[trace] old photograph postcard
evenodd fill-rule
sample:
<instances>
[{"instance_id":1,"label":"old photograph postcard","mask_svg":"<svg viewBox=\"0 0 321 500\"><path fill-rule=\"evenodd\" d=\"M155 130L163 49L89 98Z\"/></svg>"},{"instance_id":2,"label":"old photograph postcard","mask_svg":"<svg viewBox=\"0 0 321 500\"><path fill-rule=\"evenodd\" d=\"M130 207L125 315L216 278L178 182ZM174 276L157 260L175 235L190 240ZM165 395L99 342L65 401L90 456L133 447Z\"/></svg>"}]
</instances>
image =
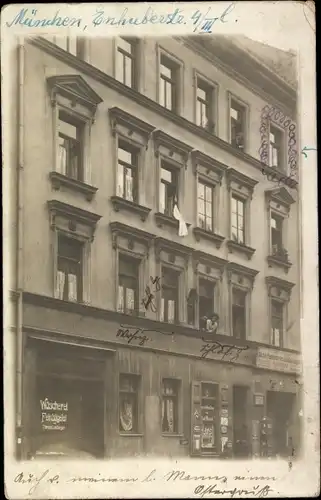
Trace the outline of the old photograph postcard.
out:
<instances>
[{"instance_id":1,"label":"old photograph postcard","mask_svg":"<svg viewBox=\"0 0 321 500\"><path fill-rule=\"evenodd\" d=\"M10 499L164 498L245 498L314 497L320 494L317 185L315 4L311 2L217 2L190 3L8 4L1 11L1 54L4 244L4 374L5 496Z\"/></svg>"}]
</instances>

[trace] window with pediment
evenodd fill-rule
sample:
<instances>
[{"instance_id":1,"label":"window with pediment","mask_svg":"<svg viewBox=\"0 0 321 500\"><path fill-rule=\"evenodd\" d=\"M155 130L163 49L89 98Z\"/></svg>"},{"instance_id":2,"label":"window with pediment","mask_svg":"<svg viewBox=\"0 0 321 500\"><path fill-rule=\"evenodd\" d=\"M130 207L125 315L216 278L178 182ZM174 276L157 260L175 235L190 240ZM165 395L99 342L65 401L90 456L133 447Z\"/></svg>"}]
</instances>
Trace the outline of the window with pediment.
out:
<instances>
[{"instance_id":1,"label":"window with pediment","mask_svg":"<svg viewBox=\"0 0 321 500\"><path fill-rule=\"evenodd\" d=\"M152 125L136 117L117 107L109 108L109 113L112 132L114 139L115 175L115 182L114 195L110 198L115 211L125 210L137 214L143 222L149 215L151 209L146 206L145 199L145 178L147 174L146 153L151 135L154 129Z\"/></svg>"},{"instance_id":2,"label":"window with pediment","mask_svg":"<svg viewBox=\"0 0 321 500\"><path fill-rule=\"evenodd\" d=\"M160 227L165 226L175 228L180 236L186 236L189 224L185 219L184 214L185 210L184 206L185 188L185 171L187 167L188 156L192 148L188 145L170 136L161 130L156 130L153 135L155 156L157 160L156 174L157 184L156 188L157 196L157 211L155 215L156 224Z\"/></svg>"},{"instance_id":3,"label":"window with pediment","mask_svg":"<svg viewBox=\"0 0 321 500\"><path fill-rule=\"evenodd\" d=\"M245 340L251 338L251 301L255 278L258 273L258 271L230 261L226 266L228 275L230 305L229 309L230 327L231 335L238 340Z\"/></svg>"},{"instance_id":4,"label":"window with pediment","mask_svg":"<svg viewBox=\"0 0 321 500\"><path fill-rule=\"evenodd\" d=\"M102 101L100 97L80 75L59 75L47 78L47 82L53 111L52 129L53 133L53 166L50 176L51 182L54 189L70 190L82 193L88 201L92 199L98 189L91 184L91 132L97 107Z\"/></svg>"},{"instance_id":5,"label":"window with pediment","mask_svg":"<svg viewBox=\"0 0 321 500\"><path fill-rule=\"evenodd\" d=\"M51 228L53 232L52 246L53 252L53 296L64 301L90 303L90 281L91 247L94 237L96 226L101 217L100 215L90 212L56 200L49 200L48 205Z\"/></svg>"},{"instance_id":6,"label":"window with pediment","mask_svg":"<svg viewBox=\"0 0 321 500\"><path fill-rule=\"evenodd\" d=\"M288 247L288 222L290 214L290 207L296 201L284 186L283 187L265 191L268 222L268 242L269 252L267 258L269 267L283 268L286 273L290 269L291 265L287 247Z\"/></svg>"},{"instance_id":7,"label":"window with pediment","mask_svg":"<svg viewBox=\"0 0 321 500\"><path fill-rule=\"evenodd\" d=\"M117 311L124 314L145 316L146 311L144 300L144 293L145 289L148 284L149 254L154 235L119 222L111 222L110 227L112 238L112 244L114 252L115 272L114 306Z\"/></svg>"},{"instance_id":8,"label":"window with pediment","mask_svg":"<svg viewBox=\"0 0 321 500\"><path fill-rule=\"evenodd\" d=\"M269 341L272 346L282 348L287 347L288 341L287 337L288 311L288 305L291 298L291 294L294 283L273 276L269 276L265 278L268 291L269 303L269 316L270 330Z\"/></svg>"},{"instance_id":9,"label":"window with pediment","mask_svg":"<svg viewBox=\"0 0 321 500\"><path fill-rule=\"evenodd\" d=\"M170 323L186 323L187 313L186 301L187 293L187 273L189 256L192 250L191 248L160 237L156 237L155 242L156 270L156 275L161 277L160 283L161 291L156 295L157 313L157 320Z\"/></svg>"},{"instance_id":10,"label":"window with pediment","mask_svg":"<svg viewBox=\"0 0 321 500\"><path fill-rule=\"evenodd\" d=\"M196 208L196 223L193 231L197 240L206 239L210 241L219 249L225 238L220 234L223 229L221 225L222 218L220 212L220 195L222 178L227 167L223 164L195 149L191 154L194 174L195 174L197 187Z\"/></svg>"},{"instance_id":11,"label":"window with pediment","mask_svg":"<svg viewBox=\"0 0 321 500\"><path fill-rule=\"evenodd\" d=\"M227 170L227 180L229 196L230 230L230 236L227 245L230 252L245 256L247 259L251 259L255 251L255 249L251 247L251 202L254 189L257 183L257 181L245 175L234 169L231 168Z\"/></svg>"}]
</instances>

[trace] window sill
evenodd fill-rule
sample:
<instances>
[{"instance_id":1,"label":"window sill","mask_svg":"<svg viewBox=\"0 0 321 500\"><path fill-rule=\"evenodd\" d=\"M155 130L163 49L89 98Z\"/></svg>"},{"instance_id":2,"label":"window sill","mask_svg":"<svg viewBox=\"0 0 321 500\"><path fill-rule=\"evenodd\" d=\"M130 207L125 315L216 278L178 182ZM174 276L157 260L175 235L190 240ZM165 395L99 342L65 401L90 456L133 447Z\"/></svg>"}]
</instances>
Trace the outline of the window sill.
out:
<instances>
[{"instance_id":1,"label":"window sill","mask_svg":"<svg viewBox=\"0 0 321 500\"><path fill-rule=\"evenodd\" d=\"M156 223L158 227L163 227L161 226L165 225L176 228L178 231L179 225L179 221L174 218L164 214L160 212L156 212L158 213L155 213L155 217ZM187 227L189 228L192 225L185 221Z\"/></svg>"},{"instance_id":2,"label":"window sill","mask_svg":"<svg viewBox=\"0 0 321 500\"><path fill-rule=\"evenodd\" d=\"M212 241L215 245L218 250L221 246L225 238L222 236L213 232L207 231L199 227L197 227L193 229L194 234L197 241L200 241L201 238L206 239Z\"/></svg>"},{"instance_id":3,"label":"window sill","mask_svg":"<svg viewBox=\"0 0 321 500\"><path fill-rule=\"evenodd\" d=\"M267 257L267 260L269 267L273 267L274 266L283 268L286 273L288 272L292 265L292 264L289 260L279 256L275 255L271 255Z\"/></svg>"},{"instance_id":4,"label":"window sill","mask_svg":"<svg viewBox=\"0 0 321 500\"><path fill-rule=\"evenodd\" d=\"M143 437L144 435L145 434L139 433L134 433L118 432L118 435L122 437Z\"/></svg>"},{"instance_id":5,"label":"window sill","mask_svg":"<svg viewBox=\"0 0 321 500\"><path fill-rule=\"evenodd\" d=\"M248 259L249 260L250 260L255 252L255 249L244 244L239 243L233 240L229 240L227 243L228 248L231 253L233 253L233 251L237 251L246 255Z\"/></svg>"},{"instance_id":6,"label":"window sill","mask_svg":"<svg viewBox=\"0 0 321 500\"><path fill-rule=\"evenodd\" d=\"M99 188L95 187L78 180L69 177L58 172L53 171L49 174L51 182L53 189L58 190L63 186L72 191L82 193L85 197L87 201L91 201Z\"/></svg>"},{"instance_id":7,"label":"window sill","mask_svg":"<svg viewBox=\"0 0 321 500\"><path fill-rule=\"evenodd\" d=\"M120 211L121 209L130 211L135 213L140 216L141 220L144 221L146 220L151 210L150 208L140 205L134 202L130 201L118 196L112 196L111 201L116 212Z\"/></svg>"},{"instance_id":8,"label":"window sill","mask_svg":"<svg viewBox=\"0 0 321 500\"><path fill-rule=\"evenodd\" d=\"M176 433L166 433L162 432L162 437L171 438L177 438L181 439L184 438L184 434Z\"/></svg>"}]
</instances>

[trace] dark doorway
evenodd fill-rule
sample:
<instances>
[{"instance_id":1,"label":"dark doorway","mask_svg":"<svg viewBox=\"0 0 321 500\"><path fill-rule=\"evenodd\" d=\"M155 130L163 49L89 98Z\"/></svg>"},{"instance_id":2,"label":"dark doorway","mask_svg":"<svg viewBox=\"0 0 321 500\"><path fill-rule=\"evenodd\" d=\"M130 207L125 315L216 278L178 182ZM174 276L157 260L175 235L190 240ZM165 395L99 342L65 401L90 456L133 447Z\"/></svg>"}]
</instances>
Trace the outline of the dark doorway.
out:
<instances>
[{"instance_id":1,"label":"dark doorway","mask_svg":"<svg viewBox=\"0 0 321 500\"><path fill-rule=\"evenodd\" d=\"M284 392L267 391L267 415L272 421L272 430L274 454L282 456L288 456L289 450L289 441L291 437L289 434L289 430L291 419L291 415L295 398L295 394Z\"/></svg>"},{"instance_id":2,"label":"dark doorway","mask_svg":"<svg viewBox=\"0 0 321 500\"><path fill-rule=\"evenodd\" d=\"M233 388L233 442L233 452L235 457L244 458L249 457L251 451L250 446L248 424L248 417L247 413L248 401L248 386L236 386L236 384Z\"/></svg>"}]
</instances>

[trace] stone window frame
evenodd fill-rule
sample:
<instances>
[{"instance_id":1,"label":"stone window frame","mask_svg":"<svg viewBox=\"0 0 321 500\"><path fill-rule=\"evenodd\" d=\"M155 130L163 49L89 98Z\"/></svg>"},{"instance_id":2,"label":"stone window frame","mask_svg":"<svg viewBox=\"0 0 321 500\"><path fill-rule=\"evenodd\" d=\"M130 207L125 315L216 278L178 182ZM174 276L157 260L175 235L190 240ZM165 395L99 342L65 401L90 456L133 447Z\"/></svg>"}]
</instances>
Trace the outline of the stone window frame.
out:
<instances>
[{"instance_id":1,"label":"stone window frame","mask_svg":"<svg viewBox=\"0 0 321 500\"><path fill-rule=\"evenodd\" d=\"M185 66L184 61L180 59L175 55L157 43L156 46L156 73L157 77L156 84L156 101L159 105L163 107L169 111L178 115L182 115L184 108L184 82ZM160 74L161 60L162 56L166 57L172 64L176 66L176 79L176 104L175 109L169 109L164 107L160 102Z\"/></svg>"},{"instance_id":2,"label":"stone window frame","mask_svg":"<svg viewBox=\"0 0 321 500\"><path fill-rule=\"evenodd\" d=\"M193 150L191 153L193 172L195 176L195 226L193 230L196 240L207 239L213 242L218 249L220 248L225 238L221 233L223 233L223 229L220 224L220 211L222 192L221 194L222 179L228 167L198 150ZM214 193L213 216L213 231L208 231L203 229L198 226L198 184L200 180L213 187Z\"/></svg>"},{"instance_id":3,"label":"stone window frame","mask_svg":"<svg viewBox=\"0 0 321 500\"><path fill-rule=\"evenodd\" d=\"M177 317L178 324L187 324L187 301L186 299L187 295L188 279L187 275L189 264L189 259L192 252L192 248L179 244L161 237L156 237L154 241L155 241L156 276L162 277L162 268L165 267L179 273L178 284L178 319ZM161 293L158 293L156 298L157 310L157 321L162 323L160 318L161 310ZM167 253L168 257L168 261L161 256L162 251ZM183 265L177 264L177 257L183 259ZM174 322L172 326L176 326Z\"/></svg>"},{"instance_id":4,"label":"stone window frame","mask_svg":"<svg viewBox=\"0 0 321 500\"><path fill-rule=\"evenodd\" d=\"M144 40L135 36L125 35L122 37L119 35L113 38L113 77L119 82L123 85L125 85L129 88L138 92L143 92L144 74L144 52L143 48L144 44ZM133 58L134 62L134 79L135 83L130 87L125 84L116 78L117 74L116 66L117 68L118 46L118 42L119 38L122 38L126 41L130 43L135 45L135 54Z\"/></svg>"},{"instance_id":5,"label":"stone window frame","mask_svg":"<svg viewBox=\"0 0 321 500\"><path fill-rule=\"evenodd\" d=\"M83 296L80 303L86 304L90 304L91 298L91 246L94 239L94 235L97 223L101 219L100 215L90 212L56 200L51 200L47 202L49 213L50 227L52 231L51 239L52 257L52 265L53 273L52 278L53 296L57 299L57 283L58 249L58 239L60 235L73 239L83 244L82 267L82 292Z\"/></svg>"},{"instance_id":6,"label":"stone window frame","mask_svg":"<svg viewBox=\"0 0 321 500\"><path fill-rule=\"evenodd\" d=\"M268 148L267 152L268 156L268 166L277 170L285 174L287 173L287 140L287 136L285 132L285 129L281 127L281 126L270 119L268 121ZM270 136L271 126L276 129L279 133L281 133L282 138L281 151L282 155L281 162L281 166L276 166L270 165Z\"/></svg>"},{"instance_id":7,"label":"stone window frame","mask_svg":"<svg viewBox=\"0 0 321 500\"><path fill-rule=\"evenodd\" d=\"M240 253L246 256L249 261L255 252L255 249L251 247L251 204L255 187L259 183L254 179L249 177L232 168L229 168L226 173L227 180L228 198L229 201L228 206L228 233L229 237L227 243L227 247L232 254L235 251ZM232 239L232 198L234 195L243 201L245 210L244 218L245 232L245 244L241 244Z\"/></svg>"},{"instance_id":8,"label":"stone window frame","mask_svg":"<svg viewBox=\"0 0 321 500\"><path fill-rule=\"evenodd\" d=\"M287 335L288 315L288 306L291 299L292 290L295 284L286 280L272 276L267 276L265 279L266 284L268 293L267 292L268 302L268 320L269 334L268 336L270 345L277 349L287 348L288 343L289 344ZM272 309L272 300L276 301L283 304L283 341L282 346L275 346L272 342L271 334L272 332L272 323L271 319Z\"/></svg>"},{"instance_id":9,"label":"stone window frame","mask_svg":"<svg viewBox=\"0 0 321 500\"><path fill-rule=\"evenodd\" d=\"M52 133L53 155L52 161L53 169L49 175L53 189L58 190L62 187L72 191L82 193L88 201L91 201L98 189L91 184L92 171L91 158L91 133L98 105L102 102L102 98L92 89L82 76L73 74L75 75L60 75L52 76L47 78L47 84L52 110ZM63 174L59 170L59 143L58 139L59 129L59 113L62 112L83 127L83 180L77 180Z\"/></svg>"},{"instance_id":10,"label":"stone window frame","mask_svg":"<svg viewBox=\"0 0 321 500\"><path fill-rule=\"evenodd\" d=\"M130 372L121 370L118 374L117 379L117 435L124 437L142 437L144 428L143 423L144 418L143 405L143 376L139 373ZM120 415L120 382L121 376L129 377L136 380L137 388L136 394L137 398L137 429L132 432L127 432L120 429L120 421L119 423Z\"/></svg>"},{"instance_id":11,"label":"stone window frame","mask_svg":"<svg viewBox=\"0 0 321 500\"><path fill-rule=\"evenodd\" d=\"M113 262L113 268L115 273L114 302L114 310L118 312L119 268L119 256L120 254L139 261L139 265L138 304L137 316L145 316L146 311L142 300L144 295L144 291L149 279L149 259L150 249L155 236L147 232L135 228L119 222L111 222L109 226L112 236ZM139 244L143 246L143 250L139 251L136 246L135 250L135 244ZM126 240L126 246L122 245L119 238Z\"/></svg>"},{"instance_id":12,"label":"stone window frame","mask_svg":"<svg viewBox=\"0 0 321 500\"><path fill-rule=\"evenodd\" d=\"M198 300L199 296L199 280L203 279L213 284L214 286L214 302L217 306L214 312L219 315L219 326L217 334L221 334L222 329L225 323L223 315L223 278L225 267L227 263L227 260L199 251L193 252L193 273L194 287L197 294L197 298L195 314L195 327L199 329L199 304ZM200 263L205 266L205 273L199 270Z\"/></svg>"},{"instance_id":13,"label":"stone window frame","mask_svg":"<svg viewBox=\"0 0 321 500\"><path fill-rule=\"evenodd\" d=\"M283 187L266 190L265 195L267 219L267 233L268 237L267 239L268 251L267 260L269 268L276 267L281 267L287 274L292 265L289 259L289 255L283 258L273 255L271 237L271 215L274 214L281 218L282 218L282 245L285 250L287 249L289 230L289 221L291 205L296 201L286 188L282 186Z\"/></svg>"},{"instance_id":14,"label":"stone window frame","mask_svg":"<svg viewBox=\"0 0 321 500\"><path fill-rule=\"evenodd\" d=\"M219 105L218 107L219 99L219 86L217 82L209 78L199 71L194 69L193 73L194 91L194 102L193 117L194 123L198 125L197 122L197 97L198 81L201 80L210 89L211 93L211 106L210 115L211 129L209 130L205 128L213 135L219 136L219 119L218 115Z\"/></svg>"},{"instance_id":15,"label":"stone window frame","mask_svg":"<svg viewBox=\"0 0 321 500\"><path fill-rule=\"evenodd\" d=\"M186 173L189 155L193 148L189 145L167 134L161 130L155 130L153 133L154 149L154 153L156 160L156 204L157 210L155 214L156 226L161 227L164 225L178 229L180 223L173 217L168 216L160 212L160 194L161 172L162 164L164 163L176 171L178 175L178 208L185 220L185 192ZM188 227L190 224L185 221Z\"/></svg>"},{"instance_id":16,"label":"stone window frame","mask_svg":"<svg viewBox=\"0 0 321 500\"><path fill-rule=\"evenodd\" d=\"M228 262L226 266L227 271L228 283L229 307L229 323L228 327L229 331L229 335L233 338L232 310L233 302L232 292L234 289L242 291L246 293L246 336L245 340L252 340L251 322L252 318L252 295L255 279L259 271L245 267L245 266L232 262Z\"/></svg>"},{"instance_id":17,"label":"stone window frame","mask_svg":"<svg viewBox=\"0 0 321 500\"><path fill-rule=\"evenodd\" d=\"M239 106L243 107L245 112L244 135L245 135L244 140L244 148L242 149L236 148L242 153L249 153L250 149L250 104L239 97L232 92L228 90L227 93L227 101L228 107L227 111L228 117L228 127L227 142L232 145L231 122L231 109L232 101L235 101Z\"/></svg>"},{"instance_id":18,"label":"stone window frame","mask_svg":"<svg viewBox=\"0 0 321 500\"><path fill-rule=\"evenodd\" d=\"M115 211L125 210L136 213L144 222L152 210L145 205L145 179L148 166L146 163L148 150L150 139L155 128L154 126L128 113L122 109L117 107L111 107L109 111L110 124L113 138L113 148L112 161L114 165L114 194L110 199ZM117 195L118 161L118 148L120 142L128 145L128 147L137 151L137 157L138 161L137 168L137 186L138 190L137 197L137 202L127 200Z\"/></svg>"}]
</instances>

